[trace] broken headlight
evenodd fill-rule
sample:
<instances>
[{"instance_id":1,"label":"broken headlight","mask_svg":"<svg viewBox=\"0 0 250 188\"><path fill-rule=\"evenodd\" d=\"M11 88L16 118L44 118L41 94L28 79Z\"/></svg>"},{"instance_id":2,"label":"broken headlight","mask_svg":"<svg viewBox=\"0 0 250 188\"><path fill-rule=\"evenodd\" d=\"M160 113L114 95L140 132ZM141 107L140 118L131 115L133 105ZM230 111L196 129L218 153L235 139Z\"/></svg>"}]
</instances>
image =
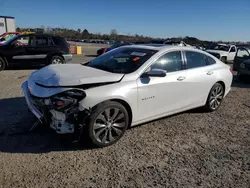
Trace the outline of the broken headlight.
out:
<instances>
[{"instance_id":1,"label":"broken headlight","mask_svg":"<svg viewBox=\"0 0 250 188\"><path fill-rule=\"evenodd\" d=\"M54 96L48 99L45 99L44 102L46 106L49 106L54 109L59 110L63 110L68 108L71 107L72 107L79 103L78 102L86 97L86 95L84 91L80 90L71 90L64 92Z\"/></svg>"}]
</instances>

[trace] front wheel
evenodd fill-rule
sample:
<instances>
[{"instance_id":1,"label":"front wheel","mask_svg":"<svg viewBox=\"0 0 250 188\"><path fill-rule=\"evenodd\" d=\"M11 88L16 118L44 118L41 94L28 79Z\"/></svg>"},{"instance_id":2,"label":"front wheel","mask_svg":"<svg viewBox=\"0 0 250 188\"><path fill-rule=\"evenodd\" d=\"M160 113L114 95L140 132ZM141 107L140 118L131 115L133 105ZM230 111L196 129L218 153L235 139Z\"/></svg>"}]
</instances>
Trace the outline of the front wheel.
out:
<instances>
[{"instance_id":1,"label":"front wheel","mask_svg":"<svg viewBox=\"0 0 250 188\"><path fill-rule=\"evenodd\" d=\"M62 57L58 56L53 56L50 60L50 64L64 64L64 59Z\"/></svg>"},{"instance_id":2,"label":"front wheel","mask_svg":"<svg viewBox=\"0 0 250 188\"><path fill-rule=\"evenodd\" d=\"M223 63L228 63L225 61L227 61L226 57L222 57L221 60Z\"/></svg>"},{"instance_id":3,"label":"front wheel","mask_svg":"<svg viewBox=\"0 0 250 188\"><path fill-rule=\"evenodd\" d=\"M224 88L221 83L216 83L212 88L209 93L205 107L206 110L210 112L215 111L219 108L222 102L224 95Z\"/></svg>"},{"instance_id":4,"label":"front wheel","mask_svg":"<svg viewBox=\"0 0 250 188\"><path fill-rule=\"evenodd\" d=\"M128 113L126 109L123 105L119 103L114 101L110 101L97 106L90 117L89 122L87 127L88 131L88 136L91 143L96 147L105 147L113 144L117 142L124 134L128 126L129 122L129 117Z\"/></svg>"}]
</instances>

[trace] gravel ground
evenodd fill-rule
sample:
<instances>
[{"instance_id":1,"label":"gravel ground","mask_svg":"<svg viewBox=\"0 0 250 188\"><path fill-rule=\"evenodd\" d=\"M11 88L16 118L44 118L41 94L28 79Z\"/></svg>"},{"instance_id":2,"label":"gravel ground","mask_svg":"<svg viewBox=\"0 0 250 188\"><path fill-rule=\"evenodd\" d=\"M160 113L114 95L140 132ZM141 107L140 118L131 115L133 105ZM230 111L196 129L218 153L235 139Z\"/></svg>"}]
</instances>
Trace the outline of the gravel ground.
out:
<instances>
[{"instance_id":1,"label":"gravel ground","mask_svg":"<svg viewBox=\"0 0 250 188\"><path fill-rule=\"evenodd\" d=\"M26 79L32 70L8 70L0 73L1 86L0 100L0 186L5 188L10 187L113 187L231 187L250 187L250 84L246 84L235 81L231 91L218 111L211 113L204 113L200 110L193 110L138 126L127 131L122 139L114 145L103 149L95 149L79 148L77 144L71 144L68 138L56 135L52 130L41 128L33 132L28 131L35 119L28 111L20 87L21 83ZM90 56L74 56L74 63L94 58Z\"/></svg>"}]
</instances>

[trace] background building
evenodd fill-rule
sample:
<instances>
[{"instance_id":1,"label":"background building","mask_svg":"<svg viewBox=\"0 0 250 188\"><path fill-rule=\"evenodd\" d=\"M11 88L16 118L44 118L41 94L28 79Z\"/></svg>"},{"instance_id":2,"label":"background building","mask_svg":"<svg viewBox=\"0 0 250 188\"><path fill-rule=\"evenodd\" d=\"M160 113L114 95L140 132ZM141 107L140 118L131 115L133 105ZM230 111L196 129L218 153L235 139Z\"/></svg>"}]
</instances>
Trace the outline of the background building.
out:
<instances>
[{"instance_id":1,"label":"background building","mask_svg":"<svg viewBox=\"0 0 250 188\"><path fill-rule=\"evenodd\" d=\"M0 16L0 35L7 32L15 32L16 30L16 26L15 19L14 17L6 16Z\"/></svg>"}]
</instances>

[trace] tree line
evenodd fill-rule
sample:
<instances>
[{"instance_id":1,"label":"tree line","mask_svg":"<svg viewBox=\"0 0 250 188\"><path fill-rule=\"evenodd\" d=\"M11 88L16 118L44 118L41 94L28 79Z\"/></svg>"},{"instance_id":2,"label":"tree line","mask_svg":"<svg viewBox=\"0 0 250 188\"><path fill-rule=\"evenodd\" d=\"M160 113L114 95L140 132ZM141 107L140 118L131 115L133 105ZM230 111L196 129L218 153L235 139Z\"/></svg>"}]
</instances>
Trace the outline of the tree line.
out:
<instances>
[{"instance_id":1,"label":"tree line","mask_svg":"<svg viewBox=\"0 0 250 188\"><path fill-rule=\"evenodd\" d=\"M86 29L80 30L82 29L75 29L61 28L55 27L57 28L47 27L42 26L39 28L22 28L18 27L16 30L21 32L24 31L37 31L45 33L50 34L58 35L67 39L68 40L83 40L83 39L87 40L91 39L108 40L114 40L131 42L144 43L152 42L157 43L162 43L167 40L183 41L188 44L193 45L199 45L206 46L210 45L214 43L230 43L226 41L211 41L201 40L197 38L193 37L185 36L185 37L163 38L155 38L147 36L135 34L136 35L129 35L131 34L123 35L119 34L116 29L112 29L109 34L95 33L91 33ZM242 42L232 42L236 44L241 43Z\"/></svg>"}]
</instances>

